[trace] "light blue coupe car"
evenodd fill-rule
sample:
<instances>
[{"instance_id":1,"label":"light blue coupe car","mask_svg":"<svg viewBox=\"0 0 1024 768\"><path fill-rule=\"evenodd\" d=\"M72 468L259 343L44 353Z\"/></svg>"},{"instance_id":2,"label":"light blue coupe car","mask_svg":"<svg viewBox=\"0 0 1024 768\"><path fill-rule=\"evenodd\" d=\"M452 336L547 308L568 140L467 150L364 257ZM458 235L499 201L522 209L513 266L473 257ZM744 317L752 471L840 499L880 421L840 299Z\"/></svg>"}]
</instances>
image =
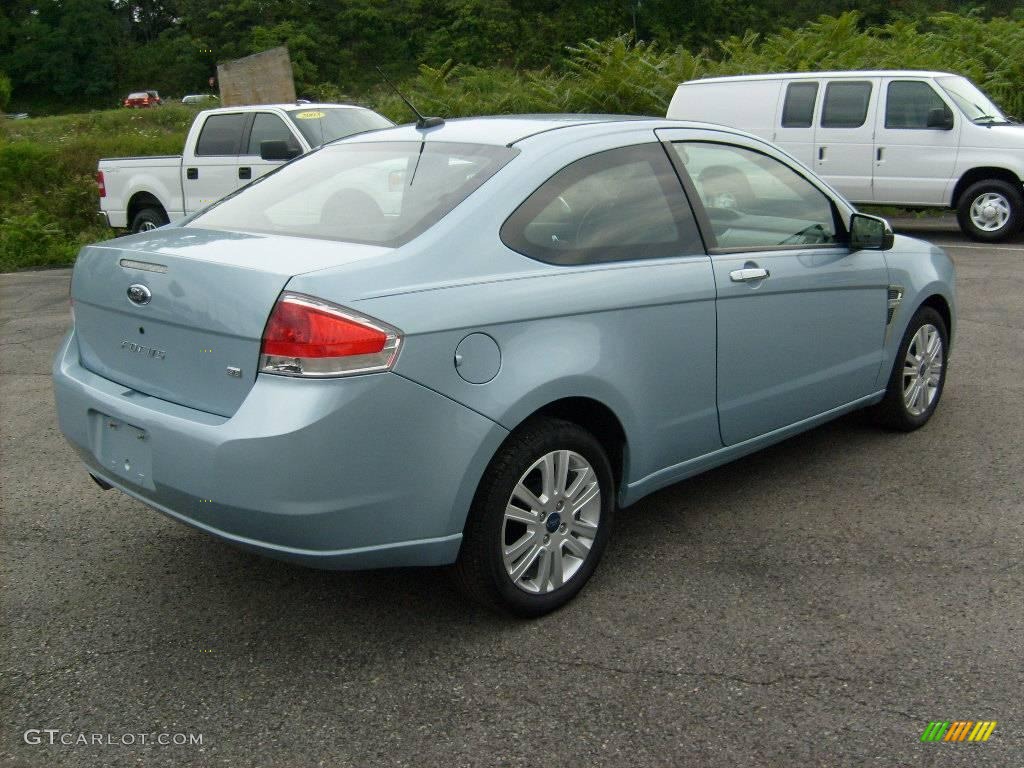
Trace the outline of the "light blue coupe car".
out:
<instances>
[{"instance_id":1,"label":"light blue coupe car","mask_svg":"<svg viewBox=\"0 0 1024 768\"><path fill-rule=\"evenodd\" d=\"M788 155L750 135L706 124L575 115L464 119L424 128L406 126L360 135L313 151L181 224L85 247L77 259L72 284L75 325L56 357L53 373L60 427L100 486L113 486L179 521L266 555L317 567L340 568L453 564L457 580L476 600L523 615L540 615L570 600L591 577L608 539L614 513L649 493L853 410L870 406L889 427L910 431L928 422L941 396L955 318L954 268L942 249L893 234L883 220L863 215Z\"/></svg>"}]
</instances>

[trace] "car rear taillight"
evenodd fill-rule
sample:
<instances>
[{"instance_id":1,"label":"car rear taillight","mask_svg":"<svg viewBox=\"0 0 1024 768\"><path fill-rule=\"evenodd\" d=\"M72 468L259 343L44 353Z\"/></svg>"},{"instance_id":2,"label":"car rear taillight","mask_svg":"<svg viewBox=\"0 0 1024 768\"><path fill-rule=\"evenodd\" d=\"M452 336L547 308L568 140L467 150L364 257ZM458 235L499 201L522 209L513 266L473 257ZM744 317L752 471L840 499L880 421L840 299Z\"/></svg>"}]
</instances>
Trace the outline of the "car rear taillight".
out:
<instances>
[{"instance_id":1,"label":"car rear taillight","mask_svg":"<svg viewBox=\"0 0 1024 768\"><path fill-rule=\"evenodd\" d=\"M295 376L318 377L344 376L390 370L396 360L402 336L398 329L321 299L302 294L286 292L281 295L273 309L263 334L260 361L260 372Z\"/></svg>"},{"instance_id":2,"label":"car rear taillight","mask_svg":"<svg viewBox=\"0 0 1024 768\"><path fill-rule=\"evenodd\" d=\"M97 171L95 177L100 199L106 196L105 184L104 171Z\"/></svg>"}]
</instances>

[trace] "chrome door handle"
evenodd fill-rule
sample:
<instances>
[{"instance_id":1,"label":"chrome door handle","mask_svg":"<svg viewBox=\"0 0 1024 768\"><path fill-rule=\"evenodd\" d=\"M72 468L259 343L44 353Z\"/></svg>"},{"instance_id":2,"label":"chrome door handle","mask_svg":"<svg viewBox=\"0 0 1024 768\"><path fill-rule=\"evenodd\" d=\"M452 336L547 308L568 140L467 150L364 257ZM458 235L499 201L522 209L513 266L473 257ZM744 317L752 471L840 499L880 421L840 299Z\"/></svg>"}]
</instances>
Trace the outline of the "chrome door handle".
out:
<instances>
[{"instance_id":1,"label":"chrome door handle","mask_svg":"<svg viewBox=\"0 0 1024 768\"><path fill-rule=\"evenodd\" d=\"M769 270L762 268L745 268L732 271L728 274L733 282L742 282L755 281L765 279L770 276Z\"/></svg>"}]
</instances>

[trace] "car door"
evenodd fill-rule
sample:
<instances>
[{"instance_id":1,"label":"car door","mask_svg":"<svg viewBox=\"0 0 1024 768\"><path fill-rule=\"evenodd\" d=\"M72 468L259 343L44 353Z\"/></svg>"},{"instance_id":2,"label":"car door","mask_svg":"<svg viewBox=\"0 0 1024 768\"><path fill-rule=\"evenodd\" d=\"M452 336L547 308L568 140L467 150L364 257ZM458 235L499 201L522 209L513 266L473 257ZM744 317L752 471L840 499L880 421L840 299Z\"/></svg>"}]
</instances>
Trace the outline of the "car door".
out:
<instances>
[{"instance_id":1,"label":"car door","mask_svg":"<svg viewBox=\"0 0 1024 768\"><path fill-rule=\"evenodd\" d=\"M285 161L279 160L263 160L260 155L260 146L263 141L272 140L285 141L288 146L298 152L302 152L302 145L297 135L280 116L271 112L256 112L253 116L253 121L247 132L245 145L238 159L238 178L240 183L244 184L265 174L278 167Z\"/></svg>"},{"instance_id":2,"label":"car door","mask_svg":"<svg viewBox=\"0 0 1024 768\"><path fill-rule=\"evenodd\" d=\"M238 157L242 140L250 119L250 112L229 112L208 114L193 148L186 146L186 153L183 159L183 186L185 213L191 213L215 202L238 188L240 181L238 177Z\"/></svg>"},{"instance_id":3,"label":"car door","mask_svg":"<svg viewBox=\"0 0 1024 768\"><path fill-rule=\"evenodd\" d=\"M722 140L720 134L685 131L659 131L670 143L676 163L696 210L708 245L717 287L717 398L722 441L730 446L822 414L872 394L881 363L887 310L887 267L880 251L850 251L837 207L821 187L763 145Z\"/></svg>"},{"instance_id":4,"label":"car door","mask_svg":"<svg viewBox=\"0 0 1024 768\"><path fill-rule=\"evenodd\" d=\"M873 199L878 203L941 205L946 204L946 192L955 170L962 120L954 118L955 112L942 93L925 79L899 77L882 80L883 106L877 112L874 166Z\"/></svg>"},{"instance_id":5,"label":"car door","mask_svg":"<svg viewBox=\"0 0 1024 768\"><path fill-rule=\"evenodd\" d=\"M847 80L828 80L825 85L823 101L814 135L815 146L814 163L811 168L848 199L855 202L869 202L873 201L872 184L874 149L874 117L877 106L878 78L858 78Z\"/></svg>"}]
</instances>

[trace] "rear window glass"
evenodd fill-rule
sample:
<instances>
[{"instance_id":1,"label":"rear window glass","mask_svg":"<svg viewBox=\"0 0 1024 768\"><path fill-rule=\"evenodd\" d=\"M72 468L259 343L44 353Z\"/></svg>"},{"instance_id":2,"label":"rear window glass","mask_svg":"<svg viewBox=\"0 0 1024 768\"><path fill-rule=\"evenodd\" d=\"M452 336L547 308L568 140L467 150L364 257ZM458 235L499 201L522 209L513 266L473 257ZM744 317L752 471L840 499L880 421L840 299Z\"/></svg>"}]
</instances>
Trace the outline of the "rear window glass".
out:
<instances>
[{"instance_id":1,"label":"rear window glass","mask_svg":"<svg viewBox=\"0 0 1024 768\"><path fill-rule=\"evenodd\" d=\"M818 88L818 82L789 83L786 94L781 121L782 127L811 127Z\"/></svg>"},{"instance_id":2,"label":"rear window glass","mask_svg":"<svg viewBox=\"0 0 1024 768\"><path fill-rule=\"evenodd\" d=\"M288 112L289 117L310 145L314 147L361 132L394 126L389 120L371 110L358 108L311 107Z\"/></svg>"},{"instance_id":3,"label":"rear window glass","mask_svg":"<svg viewBox=\"0 0 1024 768\"><path fill-rule=\"evenodd\" d=\"M826 88L825 97L820 126L832 128L856 128L862 126L866 119L872 86L871 82L832 82Z\"/></svg>"},{"instance_id":4,"label":"rear window glass","mask_svg":"<svg viewBox=\"0 0 1024 768\"><path fill-rule=\"evenodd\" d=\"M195 154L199 156L222 156L235 155L239 153L241 137L248 115L243 113L212 115L208 117L203 127L195 149Z\"/></svg>"},{"instance_id":5,"label":"rear window glass","mask_svg":"<svg viewBox=\"0 0 1024 768\"><path fill-rule=\"evenodd\" d=\"M331 145L284 166L224 200L193 220L189 226L316 238L397 247L415 238L442 218L516 155L517 150L502 146L429 142L363 142Z\"/></svg>"}]
</instances>

